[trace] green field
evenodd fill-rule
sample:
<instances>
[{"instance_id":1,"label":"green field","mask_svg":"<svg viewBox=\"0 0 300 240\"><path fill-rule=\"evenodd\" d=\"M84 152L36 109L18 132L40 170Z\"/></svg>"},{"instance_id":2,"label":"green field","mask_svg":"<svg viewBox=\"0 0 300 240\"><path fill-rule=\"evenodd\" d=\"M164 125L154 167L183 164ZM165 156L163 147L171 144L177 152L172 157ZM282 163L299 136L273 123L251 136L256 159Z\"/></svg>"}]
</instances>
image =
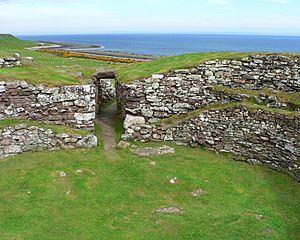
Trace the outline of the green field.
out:
<instances>
[{"instance_id":1,"label":"green field","mask_svg":"<svg viewBox=\"0 0 300 240\"><path fill-rule=\"evenodd\" d=\"M176 146L176 154L147 158L135 156L127 150L111 150L105 154L100 147L88 150L67 150L56 152L28 153L2 160L0 171L0 232L1 240L23 239L30 240L53 240L70 239L74 240L117 239L213 239L279 239L299 239L300 235L300 192L299 183L285 175L262 167L251 166L242 162L232 161L230 156L218 155L208 151ZM182 213L155 213L155 208L174 206L182 208ZM205 193L197 197L192 197L191 192L200 187ZM58 171L67 172L67 178L58 178ZM173 177L178 177L178 184L173 185L168 182ZM79 168L83 173L76 173ZM151 164L155 161L155 167Z\"/></svg>"},{"instance_id":2,"label":"green field","mask_svg":"<svg viewBox=\"0 0 300 240\"><path fill-rule=\"evenodd\" d=\"M34 63L30 63L22 62L23 66L21 67L0 69L0 80L25 80L32 83L43 83L50 86L57 86L69 84L79 84L86 83L89 78L90 80L92 76L96 71L96 69L104 68L117 70L127 65L119 63L101 61L78 58L64 58L56 56L52 54L25 50L25 48L36 46L38 44L34 42L20 40L8 35L0 35L0 58L4 56L7 57L11 57L15 53L20 53L22 57L30 56L34 58ZM82 72L84 76L83 78L79 78L73 75L78 72Z\"/></svg>"}]
</instances>

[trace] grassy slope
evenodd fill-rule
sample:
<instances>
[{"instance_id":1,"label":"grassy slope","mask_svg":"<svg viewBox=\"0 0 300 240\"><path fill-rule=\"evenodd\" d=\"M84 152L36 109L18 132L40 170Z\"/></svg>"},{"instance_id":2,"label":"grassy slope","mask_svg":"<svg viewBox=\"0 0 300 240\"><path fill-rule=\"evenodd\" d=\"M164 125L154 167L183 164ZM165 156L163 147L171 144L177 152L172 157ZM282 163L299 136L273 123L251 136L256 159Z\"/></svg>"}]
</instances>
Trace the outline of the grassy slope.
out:
<instances>
[{"instance_id":1,"label":"grassy slope","mask_svg":"<svg viewBox=\"0 0 300 240\"><path fill-rule=\"evenodd\" d=\"M167 72L178 69L195 67L199 64L204 61L215 59L240 59L252 53L238 52L209 52L207 53L197 53L185 54L174 56L163 57L157 60L149 62L144 63L132 64L125 68L121 68L118 72L118 79L123 82L130 82L137 79L150 76L156 73L162 73ZM284 53L284 55L293 56L299 56L300 53ZM265 53L254 53L257 54L267 54Z\"/></svg>"},{"instance_id":2,"label":"grassy slope","mask_svg":"<svg viewBox=\"0 0 300 240\"><path fill-rule=\"evenodd\" d=\"M163 57L157 60L149 62L143 63L133 64L129 66L118 71L118 77L120 81L125 82L129 82L138 78L151 76L153 74L166 72L177 69L193 67L197 66L200 63L207 60L216 59L223 59L228 58L232 59L241 58L245 56L249 55L249 53L235 53L221 52L219 53L197 53L177 55L178 56Z\"/></svg>"},{"instance_id":3,"label":"grassy slope","mask_svg":"<svg viewBox=\"0 0 300 240\"><path fill-rule=\"evenodd\" d=\"M0 230L1 240L23 239L28 240L53 240L70 239L74 240L117 239L170 239L174 240L195 239L250 239L299 239L300 215L300 185L287 176L268 169L230 160L230 157L219 155L203 150L175 146L177 154L146 158L134 156L127 150L112 150L105 154L98 148L87 150L66 150L57 152L29 153L2 160L0 171ZM183 213L163 214L154 213L154 209L166 206L178 206L183 208ZM191 197L191 191L201 187L206 193L199 197ZM169 179L176 176L180 182L176 185L169 184ZM58 171L66 171L67 177L62 179L58 177ZM77 168L83 170L82 174L76 173ZM151 165L149 161L156 161L156 166ZM264 216L259 220L259 213ZM70 195L64 194L70 190ZM271 237L267 234L271 230Z\"/></svg>"},{"instance_id":4,"label":"grassy slope","mask_svg":"<svg viewBox=\"0 0 300 240\"><path fill-rule=\"evenodd\" d=\"M33 83L42 83L50 85L61 85L85 83L87 79L91 78L92 74L96 71L97 68L103 68L118 69L127 65L124 64L76 58L63 58L51 54L31 51L25 50L25 48L36 46L36 42L24 41L8 35L0 35L0 57L4 56L5 57L10 56L11 58L14 53L20 53L22 57L31 56L34 58L34 64L24 63L22 67L0 69L0 78L5 80L9 79L16 80L14 79L26 80ZM77 72L83 72L85 77L82 79L71 75ZM59 69L57 66L67 66Z\"/></svg>"},{"instance_id":5,"label":"grassy slope","mask_svg":"<svg viewBox=\"0 0 300 240\"><path fill-rule=\"evenodd\" d=\"M35 126L41 128L47 129L51 129L55 134L63 133L70 134L78 134L84 136L88 135L90 132L81 129L77 129L70 127L62 125L58 125L48 124L43 123L30 120L9 119L6 119L0 121L0 129L10 126L14 126L20 124L25 124L28 126Z\"/></svg>"}]
</instances>

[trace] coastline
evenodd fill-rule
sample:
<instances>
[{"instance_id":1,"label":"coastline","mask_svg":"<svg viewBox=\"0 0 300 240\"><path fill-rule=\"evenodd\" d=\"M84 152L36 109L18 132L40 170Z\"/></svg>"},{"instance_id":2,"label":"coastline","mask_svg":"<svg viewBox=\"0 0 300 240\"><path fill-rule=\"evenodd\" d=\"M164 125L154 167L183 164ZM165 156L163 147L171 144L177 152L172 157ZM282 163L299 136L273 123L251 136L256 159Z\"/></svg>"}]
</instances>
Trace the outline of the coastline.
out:
<instances>
[{"instance_id":1,"label":"coastline","mask_svg":"<svg viewBox=\"0 0 300 240\"><path fill-rule=\"evenodd\" d=\"M100 45L90 44L80 44L76 43L60 42L40 41L36 41L38 42L38 46L26 49L34 51L50 49L57 50L63 50L75 53L81 53L93 56L101 56L114 58L127 59L141 61L150 61L155 60L161 57L162 56L157 56L145 54L127 53L128 52L109 51L101 50L99 49L104 49L104 46Z\"/></svg>"}]
</instances>

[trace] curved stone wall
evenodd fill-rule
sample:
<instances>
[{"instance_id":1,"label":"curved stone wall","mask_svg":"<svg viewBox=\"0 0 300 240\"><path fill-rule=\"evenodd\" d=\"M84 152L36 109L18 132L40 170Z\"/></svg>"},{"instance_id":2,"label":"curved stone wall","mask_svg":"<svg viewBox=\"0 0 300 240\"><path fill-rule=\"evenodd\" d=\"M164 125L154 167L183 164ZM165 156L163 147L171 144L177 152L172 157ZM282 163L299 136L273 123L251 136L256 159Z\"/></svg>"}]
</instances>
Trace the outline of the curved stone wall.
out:
<instances>
[{"instance_id":1,"label":"curved stone wall","mask_svg":"<svg viewBox=\"0 0 300 240\"><path fill-rule=\"evenodd\" d=\"M287 92L300 92L300 58L274 55L255 55L238 60L221 60L207 61L195 68L177 70L173 72L165 74L156 74L149 78L137 80L129 84L118 82L117 89L118 101L123 117L127 114L144 117L146 121L152 123L162 118L167 118L175 114L185 113L212 103L221 102L221 103L243 99L243 96L230 96L225 94L221 94L213 89L213 85L221 85L233 88L238 88L256 90L264 88Z\"/></svg>"},{"instance_id":2,"label":"curved stone wall","mask_svg":"<svg viewBox=\"0 0 300 240\"><path fill-rule=\"evenodd\" d=\"M275 55L256 55L237 60L221 60L207 61L195 68L177 70L173 72L164 74L156 74L149 78L137 80L130 83L117 82L117 98L119 107L124 118L124 124L125 132L122 136L123 140L160 141L171 141L192 146L204 145L219 152L230 152L243 157L250 163L264 164L276 169L286 171L295 178L300 181L300 115L295 111L287 115L282 111L276 111L259 110L257 105L252 109L246 108L242 101L250 97L244 94L229 94L215 90L216 85L226 86L232 89L236 88L250 90L261 90L265 88L276 92L295 93L300 92L300 58ZM204 107L211 110L204 111L199 116L191 115L188 120L176 123L171 127L161 125L162 120L177 115L176 120L180 119L182 114L191 112ZM285 108L287 104L279 101L276 96L264 96L259 99L253 99L257 102L263 101L273 107ZM235 107L221 109L222 105L233 101ZM213 110L213 104L221 106L219 110ZM292 108L298 110L299 105Z\"/></svg>"},{"instance_id":3,"label":"curved stone wall","mask_svg":"<svg viewBox=\"0 0 300 240\"><path fill-rule=\"evenodd\" d=\"M284 171L298 180L300 180L300 115L296 116L288 116L283 114L270 112L262 110L252 110L242 106L237 106L218 110L207 110L188 120L170 126L162 125L150 125L137 119L140 117L131 117L131 121L127 118L124 125L126 129L123 139L128 140L138 139L144 141L174 141L178 143L195 147L202 145L220 152L229 152L244 157L249 163L258 164L263 164L275 169Z\"/></svg>"}]
</instances>

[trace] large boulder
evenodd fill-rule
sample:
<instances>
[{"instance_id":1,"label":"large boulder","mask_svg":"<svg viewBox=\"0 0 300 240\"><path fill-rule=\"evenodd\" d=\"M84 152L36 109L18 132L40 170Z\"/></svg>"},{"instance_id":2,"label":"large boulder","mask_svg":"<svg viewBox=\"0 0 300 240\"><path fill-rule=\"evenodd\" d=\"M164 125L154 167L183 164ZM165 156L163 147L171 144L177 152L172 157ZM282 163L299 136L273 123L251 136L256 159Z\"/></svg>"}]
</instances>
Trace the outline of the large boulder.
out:
<instances>
[{"instance_id":1,"label":"large boulder","mask_svg":"<svg viewBox=\"0 0 300 240\"><path fill-rule=\"evenodd\" d=\"M89 135L85 137L77 142L76 145L77 147L86 148L97 146L98 142L98 140L96 136L94 135Z\"/></svg>"}]
</instances>

